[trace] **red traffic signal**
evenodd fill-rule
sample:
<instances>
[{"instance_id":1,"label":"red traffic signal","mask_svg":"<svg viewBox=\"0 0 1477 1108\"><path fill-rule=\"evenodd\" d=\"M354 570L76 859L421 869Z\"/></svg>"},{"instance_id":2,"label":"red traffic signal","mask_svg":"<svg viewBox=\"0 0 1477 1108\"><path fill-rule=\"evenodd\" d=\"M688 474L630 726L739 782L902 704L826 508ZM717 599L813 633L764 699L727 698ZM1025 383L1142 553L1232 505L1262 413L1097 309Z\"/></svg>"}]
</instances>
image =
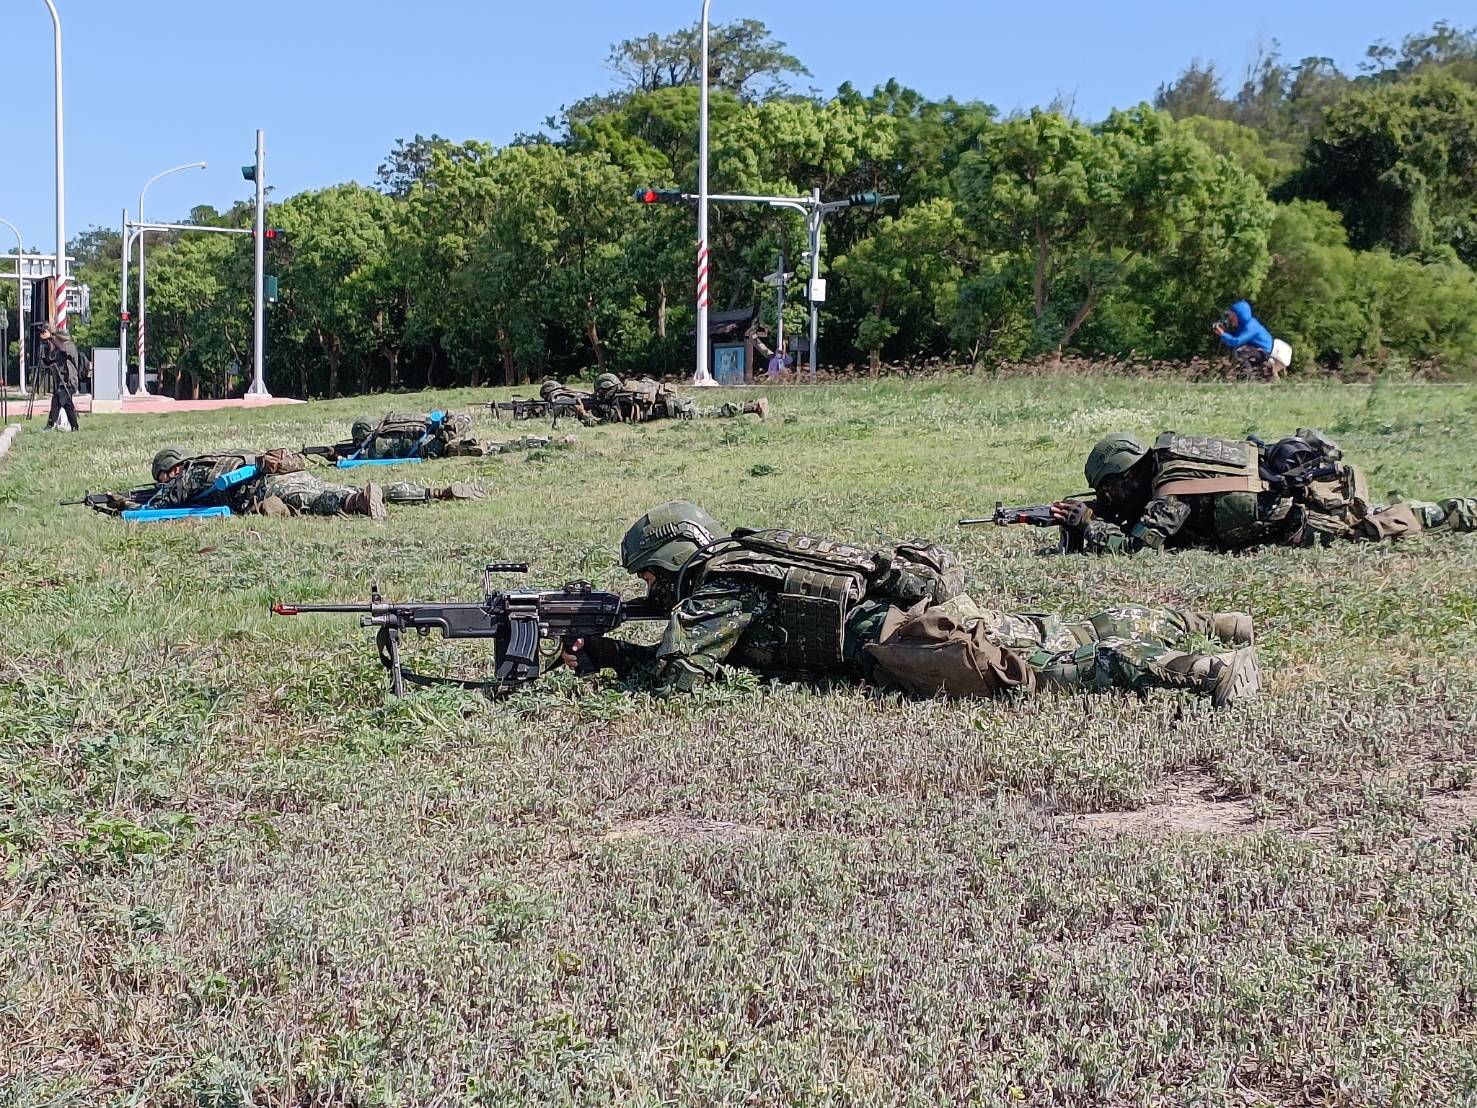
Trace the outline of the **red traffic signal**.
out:
<instances>
[{"instance_id":1,"label":"red traffic signal","mask_svg":"<svg viewBox=\"0 0 1477 1108\"><path fill-rule=\"evenodd\" d=\"M661 189L648 187L635 190L635 201L648 205L666 203L677 203L682 201L684 197L680 189Z\"/></svg>"},{"instance_id":2,"label":"red traffic signal","mask_svg":"<svg viewBox=\"0 0 1477 1108\"><path fill-rule=\"evenodd\" d=\"M270 241L285 242L287 238L287 234L284 229L269 227L264 228L264 239ZM255 229L252 229L252 235L255 236Z\"/></svg>"}]
</instances>

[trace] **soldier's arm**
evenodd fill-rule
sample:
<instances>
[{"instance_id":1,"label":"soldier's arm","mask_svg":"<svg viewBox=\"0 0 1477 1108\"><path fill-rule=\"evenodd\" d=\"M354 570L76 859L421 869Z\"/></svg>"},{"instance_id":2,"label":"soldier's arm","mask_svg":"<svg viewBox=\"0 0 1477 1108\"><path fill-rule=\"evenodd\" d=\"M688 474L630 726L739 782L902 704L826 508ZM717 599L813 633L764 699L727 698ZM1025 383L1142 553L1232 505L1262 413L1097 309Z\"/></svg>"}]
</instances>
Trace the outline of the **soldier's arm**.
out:
<instances>
[{"instance_id":1,"label":"soldier's arm","mask_svg":"<svg viewBox=\"0 0 1477 1108\"><path fill-rule=\"evenodd\" d=\"M1145 551L1158 551L1163 549L1169 540L1181 530L1191 515L1190 505L1179 497L1163 496L1150 501L1136 523L1126 532L1118 525L1102 519L1093 519L1087 525L1082 536L1082 550L1094 554L1135 554Z\"/></svg>"},{"instance_id":2,"label":"soldier's arm","mask_svg":"<svg viewBox=\"0 0 1477 1108\"><path fill-rule=\"evenodd\" d=\"M693 691L715 678L720 665L731 653L744 633L770 599L763 589L705 586L682 602L673 612L662 640L655 653L656 668L653 692L657 697Z\"/></svg>"}]
</instances>

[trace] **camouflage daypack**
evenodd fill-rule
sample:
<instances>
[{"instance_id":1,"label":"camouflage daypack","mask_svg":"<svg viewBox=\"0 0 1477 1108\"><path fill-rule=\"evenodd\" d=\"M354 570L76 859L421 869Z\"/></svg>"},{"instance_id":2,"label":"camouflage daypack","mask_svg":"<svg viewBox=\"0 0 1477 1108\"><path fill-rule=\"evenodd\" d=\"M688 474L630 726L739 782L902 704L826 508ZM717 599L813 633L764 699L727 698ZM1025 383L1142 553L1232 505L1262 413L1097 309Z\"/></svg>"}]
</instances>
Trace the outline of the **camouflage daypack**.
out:
<instances>
[{"instance_id":1,"label":"camouflage daypack","mask_svg":"<svg viewBox=\"0 0 1477 1108\"><path fill-rule=\"evenodd\" d=\"M256 465L258 460L256 452L243 449L232 449L220 452L195 456L183 461L181 471L161 492L158 497L160 504L183 507L228 505L239 497L227 492L211 492L211 487L218 478L247 466Z\"/></svg>"},{"instance_id":2,"label":"camouflage daypack","mask_svg":"<svg viewBox=\"0 0 1477 1108\"><path fill-rule=\"evenodd\" d=\"M848 618L863 600L882 600L907 607L923 599L937 603L957 595L962 587L962 572L948 552L939 547L913 543L900 544L889 551L873 551L823 537L781 529L751 530L741 528L707 554L700 553L683 573L683 594L714 576L733 576L761 581L776 587L776 620L785 638L778 657L779 670L804 675L835 673L843 666L845 630Z\"/></svg>"}]
</instances>

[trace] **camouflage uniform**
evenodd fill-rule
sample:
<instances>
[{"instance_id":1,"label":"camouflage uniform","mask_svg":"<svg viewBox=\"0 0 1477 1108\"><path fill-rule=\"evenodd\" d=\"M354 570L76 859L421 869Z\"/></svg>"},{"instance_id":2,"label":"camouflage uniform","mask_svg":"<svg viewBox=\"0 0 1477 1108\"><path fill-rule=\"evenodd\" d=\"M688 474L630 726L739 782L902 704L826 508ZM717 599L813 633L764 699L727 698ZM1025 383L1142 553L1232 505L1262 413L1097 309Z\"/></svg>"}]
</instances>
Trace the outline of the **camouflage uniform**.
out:
<instances>
[{"instance_id":1,"label":"camouflage uniform","mask_svg":"<svg viewBox=\"0 0 1477 1108\"><path fill-rule=\"evenodd\" d=\"M741 531L725 537L716 521L695 505L678 500L654 509L631 527L622 543L621 564L651 581L652 597L673 609L661 643L651 648L597 639L585 647L593 665L626 671L648 665L657 695L693 691L713 679L725 663L780 677L863 679L924 695L988 695L1013 689L1028 692L1039 684L1077 690L1178 688L1211 694L1219 705L1254 693L1261 686L1253 649L1217 656L1175 650L1196 633L1246 644L1251 640L1250 617L1239 613L1201 614L1159 608L1121 607L1078 622L1051 615L984 610L962 593L963 572L949 552L931 544L907 543L877 552L787 530Z\"/></svg>"},{"instance_id":2,"label":"camouflage uniform","mask_svg":"<svg viewBox=\"0 0 1477 1108\"><path fill-rule=\"evenodd\" d=\"M1111 435L1096 446L1087 466L1088 482L1098 486L1105 476L1093 466L1106 446L1120 450L1130 443L1141 459L1131 470L1108 467L1107 478L1126 472L1143 473L1144 500L1100 497L1084 502L1092 515L1084 523L1068 529L1068 548L1101 554L1128 554L1146 550L1190 548L1241 550L1263 545L1316 546L1342 539L1378 540L1433 530L1471 531L1477 528L1477 497L1428 502L1414 501L1381 507L1370 504L1364 476L1357 466L1343 462L1341 450L1317 430L1302 428L1292 437L1265 449L1253 442L1164 433L1148 451L1129 436ZM1308 466L1319 468L1319 476L1293 488L1277 482L1282 475L1269 469L1269 460L1284 443L1297 443Z\"/></svg>"},{"instance_id":3,"label":"camouflage uniform","mask_svg":"<svg viewBox=\"0 0 1477 1108\"><path fill-rule=\"evenodd\" d=\"M177 476L159 485L148 505L155 507L200 507L225 505L238 514L249 511L274 495L294 512L316 515L333 515L342 512L346 501L363 491L358 486L329 484L307 470L276 474L260 473L224 491L208 491L217 477L243 466L256 464L258 453L245 449L234 449L215 454L181 459L182 468ZM386 498L393 501L426 501L432 494L426 487L406 482L398 482L385 489Z\"/></svg>"},{"instance_id":4,"label":"camouflage uniform","mask_svg":"<svg viewBox=\"0 0 1477 1108\"><path fill-rule=\"evenodd\" d=\"M358 442L358 456L373 460L425 457L481 456L485 452L475 438L470 437L471 418L464 414L447 414L441 422L433 424L428 418L391 413L372 426L367 436ZM360 426L370 421L361 421L355 425Z\"/></svg>"},{"instance_id":5,"label":"camouflage uniform","mask_svg":"<svg viewBox=\"0 0 1477 1108\"><path fill-rule=\"evenodd\" d=\"M1112 608L1086 619L1070 621L1056 614L1012 613L977 608L966 596L949 603L980 613L989 641L1022 657L1041 685L1066 691L1099 691L1114 688L1139 692L1156 687L1187 688L1184 648L1194 633L1207 634L1212 627L1209 614L1136 606ZM648 649L656 695L695 690L715 677L721 663L772 673L786 634L775 617L775 589L748 583L733 587L705 586L677 606L660 644ZM830 676L887 683L888 674L874 663L864 648L877 640L891 603L865 600L847 617L843 665ZM642 659L642 648L624 644L626 664Z\"/></svg>"},{"instance_id":6,"label":"camouflage uniform","mask_svg":"<svg viewBox=\"0 0 1477 1108\"><path fill-rule=\"evenodd\" d=\"M662 419L735 418L744 414L757 414L764 418L768 411L767 401L741 403L727 402L715 407L699 409L692 397L684 397L665 384L648 378L635 378L622 381L613 374L603 374L597 379L595 393L585 402L603 422L648 422Z\"/></svg>"}]
</instances>

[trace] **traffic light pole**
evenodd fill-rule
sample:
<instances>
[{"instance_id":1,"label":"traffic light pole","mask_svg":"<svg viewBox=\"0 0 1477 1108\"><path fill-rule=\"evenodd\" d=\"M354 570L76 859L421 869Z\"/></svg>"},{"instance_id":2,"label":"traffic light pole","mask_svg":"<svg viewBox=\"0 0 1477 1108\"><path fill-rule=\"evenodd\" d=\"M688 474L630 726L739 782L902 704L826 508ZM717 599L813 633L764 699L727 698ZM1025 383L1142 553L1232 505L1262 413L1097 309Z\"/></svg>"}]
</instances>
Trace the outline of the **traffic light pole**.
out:
<instances>
[{"instance_id":1,"label":"traffic light pole","mask_svg":"<svg viewBox=\"0 0 1477 1108\"><path fill-rule=\"evenodd\" d=\"M254 181L256 190L254 224L254 315L253 380L245 395L266 397L270 396L264 382L265 309L264 296L265 234L264 130L258 129L256 133L256 151Z\"/></svg>"},{"instance_id":2,"label":"traffic light pole","mask_svg":"<svg viewBox=\"0 0 1477 1108\"><path fill-rule=\"evenodd\" d=\"M818 306L825 298L820 276L820 246L823 221L826 214L859 206L874 207L885 200L897 200L897 194L881 195L875 192L856 193L843 200L822 202L819 188L814 188L808 197L788 197L736 194L708 194L705 190L696 196L667 189L637 189L635 199L646 204L698 199L699 203L699 316L698 337L700 370L706 371L707 333L706 329L707 267L706 211L708 202L729 203L752 203L797 211L806 217L809 241L811 268L806 297L810 303L809 326L809 371L812 384L816 378L818 359ZM706 383L694 379L694 384L713 383L710 375Z\"/></svg>"},{"instance_id":3,"label":"traffic light pole","mask_svg":"<svg viewBox=\"0 0 1477 1108\"><path fill-rule=\"evenodd\" d=\"M129 261L135 239L141 246L145 232L174 231L241 235L254 233L251 229L218 227L207 225L130 221L124 208L122 216L123 239L122 248L119 315L119 327L120 371L124 378L120 383L120 395L126 395L127 349L127 335L130 318L129 309ZM138 390L132 395L148 395L143 378L143 365L140 359ZM141 286L139 310L141 319L144 309L144 290Z\"/></svg>"}]
</instances>

